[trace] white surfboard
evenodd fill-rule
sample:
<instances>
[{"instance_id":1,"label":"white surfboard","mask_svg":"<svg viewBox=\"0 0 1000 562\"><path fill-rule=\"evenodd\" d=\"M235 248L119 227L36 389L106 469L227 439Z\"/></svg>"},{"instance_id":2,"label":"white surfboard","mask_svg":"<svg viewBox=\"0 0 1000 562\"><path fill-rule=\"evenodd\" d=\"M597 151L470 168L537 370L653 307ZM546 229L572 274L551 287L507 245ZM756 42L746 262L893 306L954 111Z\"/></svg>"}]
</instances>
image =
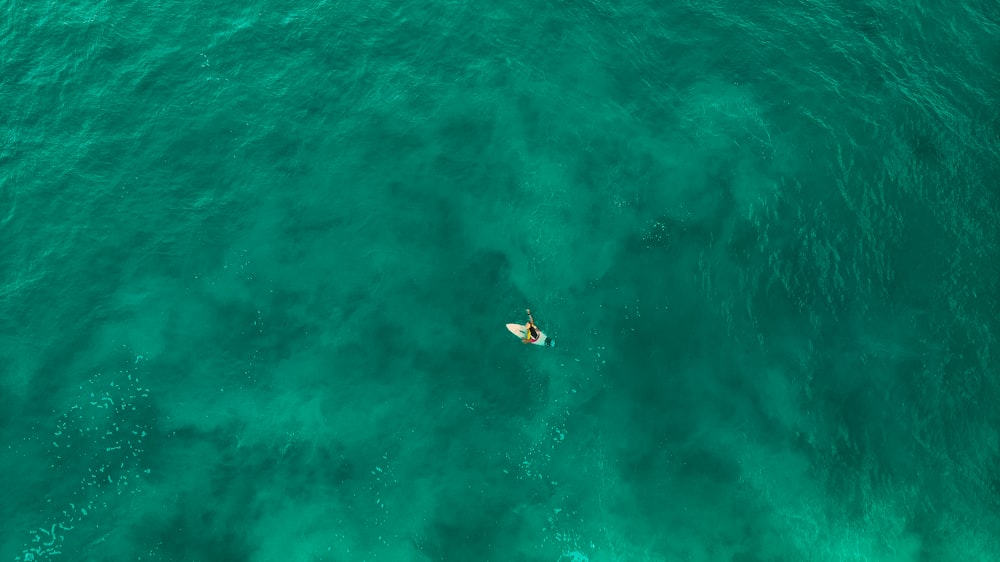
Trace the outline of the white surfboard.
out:
<instances>
[{"instance_id":1,"label":"white surfboard","mask_svg":"<svg viewBox=\"0 0 1000 562\"><path fill-rule=\"evenodd\" d=\"M514 323L508 323L506 326L508 330L514 335L523 340L526 334L525 325ZM539 330L539 336L538 340L530 343L538 345L549 347L554 347L554 340L547 337L544 333Z\"/></svg>"}]
</instances>

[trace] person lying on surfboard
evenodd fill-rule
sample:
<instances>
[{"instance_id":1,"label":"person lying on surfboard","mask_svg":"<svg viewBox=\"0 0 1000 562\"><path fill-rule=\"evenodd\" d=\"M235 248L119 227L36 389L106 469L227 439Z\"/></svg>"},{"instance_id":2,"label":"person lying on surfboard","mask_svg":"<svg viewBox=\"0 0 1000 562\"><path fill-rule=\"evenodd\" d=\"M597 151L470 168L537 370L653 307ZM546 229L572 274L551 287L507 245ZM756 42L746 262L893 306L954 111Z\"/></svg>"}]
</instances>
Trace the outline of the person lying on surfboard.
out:
<instances>
[{"instance_id":1,"label":"person lying on surfboard","mask_svg":"<svg viewBox=\"0 0 1000 562\"><path fill-rule=\"evenodd\" d=\"M525 336L522 340L522 343L528 344L537 342L540 336L540 332L535 325L531 314L530 309L526 309L529 319L525 327Z\"/></svg>"},{"instance_id":2,"label":"person lying on surfboard","mask_svg":"<svg viewBox=\"0 0 1000 562\"><path fill-rule=\"evenodd\" d=\"M527 324L513 323L509 323L505 325L509 332L526 344L532 344L547 347L554 347L555 341L536 326L533 318L529 309L527 310L528 318Z\"/></svg>"}]
</instances>

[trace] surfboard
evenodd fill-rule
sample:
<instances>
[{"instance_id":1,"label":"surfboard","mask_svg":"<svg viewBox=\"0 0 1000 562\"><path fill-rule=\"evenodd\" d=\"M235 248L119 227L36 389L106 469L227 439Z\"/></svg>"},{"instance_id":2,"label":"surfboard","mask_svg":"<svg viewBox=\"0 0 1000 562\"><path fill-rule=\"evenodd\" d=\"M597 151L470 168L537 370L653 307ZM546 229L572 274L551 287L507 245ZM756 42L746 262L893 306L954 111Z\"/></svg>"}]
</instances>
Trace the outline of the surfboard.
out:
<instances>
[{"instance_id":1,"label":"surfboard","mask_svg":"<svg viewBox=\"0 0 1000 562\"><path fill-rule=\"evenodd\" d=\"M515 323L509 323L505 325L509 331L518 338L523 340L526 334L525 327L524 325ZM549 347L554 347L554 340L547 337L544 333L539 330L539 338L536 342L530 342L535 345L539 345Z\"/></svg>"}]
</instances>

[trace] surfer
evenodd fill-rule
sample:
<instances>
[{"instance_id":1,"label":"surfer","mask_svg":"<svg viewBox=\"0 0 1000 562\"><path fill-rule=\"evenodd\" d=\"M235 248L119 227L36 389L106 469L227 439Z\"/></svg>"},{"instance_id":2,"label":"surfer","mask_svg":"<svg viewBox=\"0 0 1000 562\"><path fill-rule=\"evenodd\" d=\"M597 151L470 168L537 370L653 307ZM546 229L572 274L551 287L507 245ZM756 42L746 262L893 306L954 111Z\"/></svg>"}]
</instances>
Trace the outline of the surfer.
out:
<instances>
[{"instance_id":1,"label":"surfer","mask_svg":"<svg viewBox=\"0 0 1000 562\"><path fill-rule=\"evenodd\" d=\"M526 344L532 344L547 347L554 347L555 343L553 339L541 331L536 325L529 309L527 309L528 319L527 324L513 323L506 324L507 330Z\"/></svg>"},{"instance_id":2,"label":"surfer","mask_svg":"<svg viewBox=\"0 0 1000 562\"><path fill-rule=\"evenodd\" d=\"M525 336L521 341L526 344L537 342L540 336L540 332L535 325L530 309L526 309L528 316L528 323L524 326L525 330Z\"/></svg>"}]
</instances>

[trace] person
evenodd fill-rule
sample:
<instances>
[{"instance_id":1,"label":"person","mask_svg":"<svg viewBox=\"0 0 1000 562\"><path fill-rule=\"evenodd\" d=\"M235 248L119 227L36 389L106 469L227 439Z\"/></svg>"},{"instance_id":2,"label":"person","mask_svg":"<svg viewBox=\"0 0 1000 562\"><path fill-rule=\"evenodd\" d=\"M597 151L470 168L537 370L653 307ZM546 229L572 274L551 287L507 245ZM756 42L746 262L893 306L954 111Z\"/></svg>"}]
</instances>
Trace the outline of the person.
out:
<instances>
[{"instance_id":1,"label":"person","mask_svg":"<svg viewBox=\"0 0 1000 562\"><path fill-rule=\"evenodd\" d=\"M530 309L526 309L528 316L528 321L525 327L525 336L521 341L526 344L537 342L540 336L540 333L538 329L535 325L531 314Z\"/></svg>"}]
</instances>

